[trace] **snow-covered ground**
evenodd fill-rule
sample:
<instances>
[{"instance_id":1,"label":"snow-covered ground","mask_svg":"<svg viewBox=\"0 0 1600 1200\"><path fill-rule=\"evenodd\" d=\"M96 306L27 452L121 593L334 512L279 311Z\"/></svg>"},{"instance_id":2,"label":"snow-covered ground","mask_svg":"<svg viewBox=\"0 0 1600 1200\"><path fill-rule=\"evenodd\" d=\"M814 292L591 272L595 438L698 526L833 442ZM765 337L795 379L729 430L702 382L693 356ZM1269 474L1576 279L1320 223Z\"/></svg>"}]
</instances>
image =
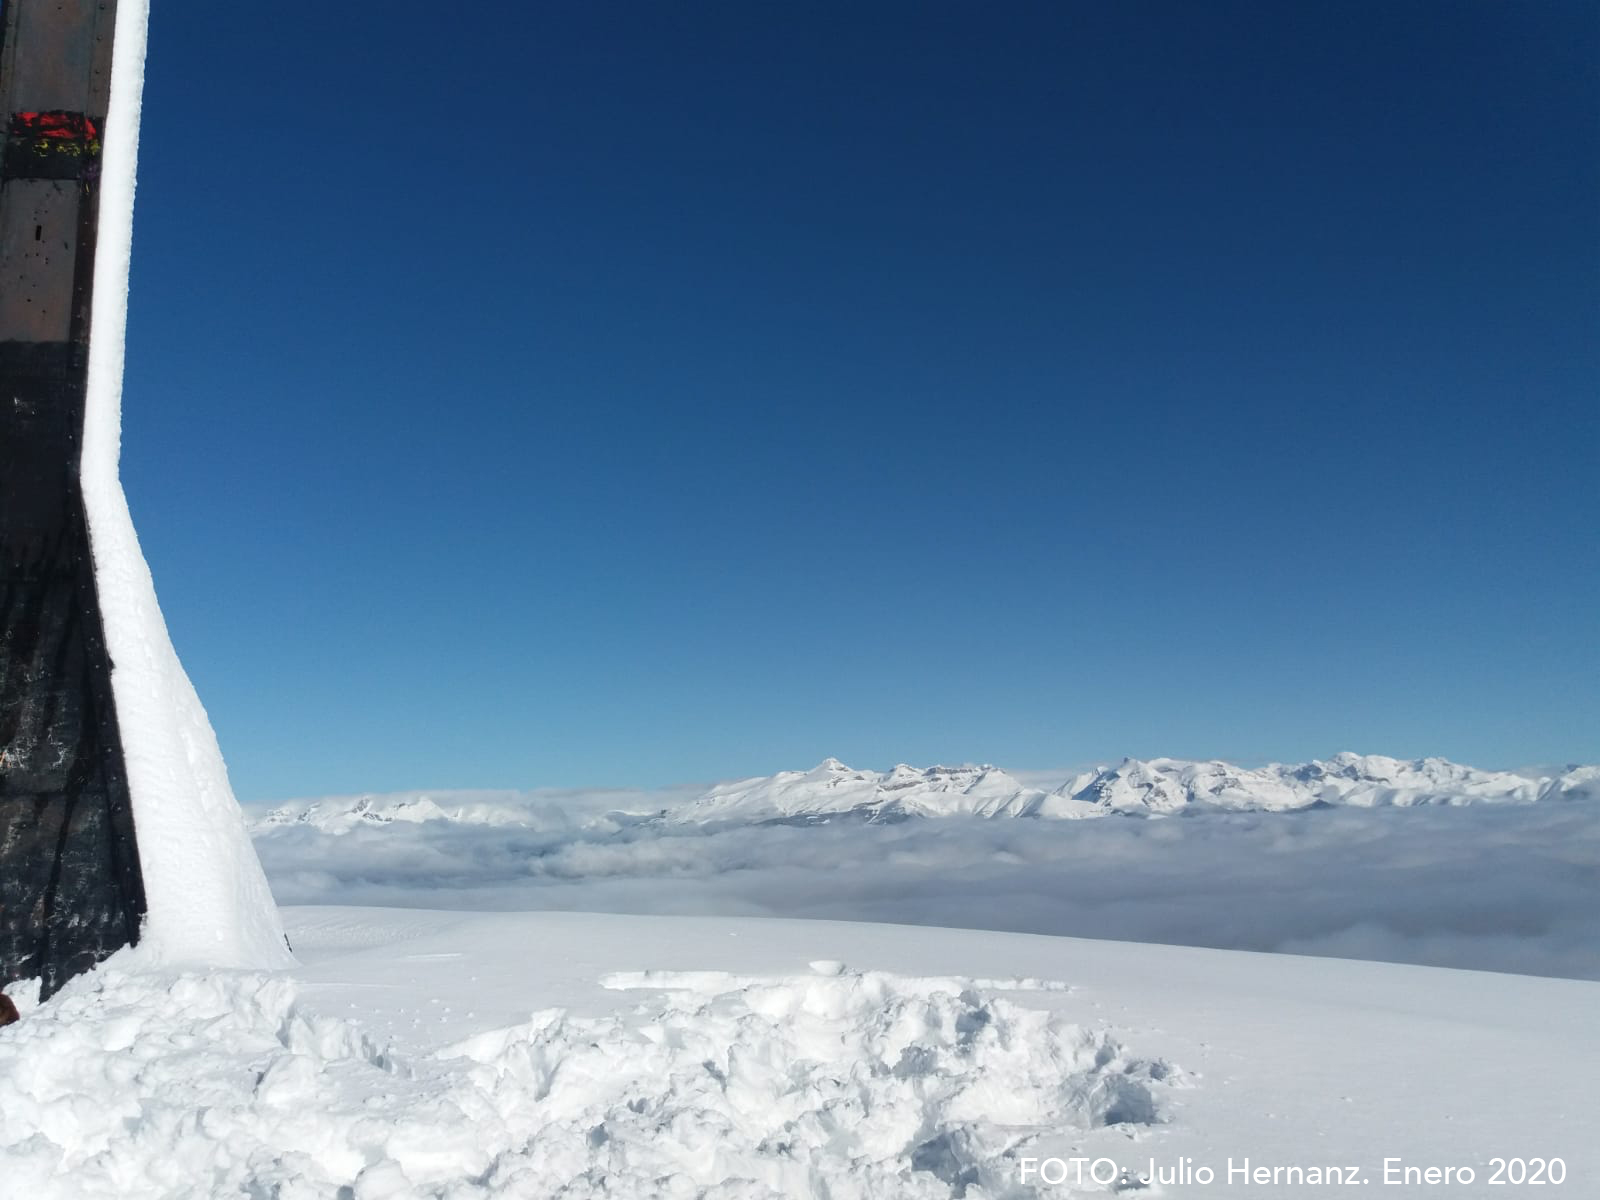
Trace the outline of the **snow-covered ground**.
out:
<instances>
[{"instance_id":1,"label":"snow-covered ground","mask_svg":"<svg viewBox=\"0 0 1600 1200\"><path fill-rule=\"evenodd\" d=\"M303 966L287 974L149 971L128 953L0 1032L0 1196L51 1197L538 1197L879 1197L1286 1196L1330 1180L1380 1188L1409 1169L1451 1169L1450 1185L1392 1184L1390 1195L1520 1195L1489 1181L1520 1177L1539 1159L1556 1195L1598 1195L1599 984L1336 960L855 923L546 913L476 914L397 909L289 908L284 916Z\"/></svg>"}]
</instances>

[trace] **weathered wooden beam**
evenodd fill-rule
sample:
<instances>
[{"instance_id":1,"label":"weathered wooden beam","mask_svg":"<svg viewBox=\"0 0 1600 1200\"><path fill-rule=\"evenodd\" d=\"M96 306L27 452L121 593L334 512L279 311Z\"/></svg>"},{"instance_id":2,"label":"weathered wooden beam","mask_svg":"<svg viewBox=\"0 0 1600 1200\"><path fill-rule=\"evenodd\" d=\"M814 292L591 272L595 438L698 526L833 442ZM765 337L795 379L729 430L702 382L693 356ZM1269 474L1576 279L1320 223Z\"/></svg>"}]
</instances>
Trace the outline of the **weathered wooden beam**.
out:
<instances>
[{"instance_id":1,"label":"weathered wooden beam","mask_svg":"<svg viewBox=\"0 0 1600 1200\"><path fill-rule=\"evenodd\" d=\"M45 995L139 936L145 900L79 473L83 428L103 130L108 101L115 0L5 0L0 38L0 114L6 137L0 169L0 983L38 976Z\"/></svg>"}]
</instances>

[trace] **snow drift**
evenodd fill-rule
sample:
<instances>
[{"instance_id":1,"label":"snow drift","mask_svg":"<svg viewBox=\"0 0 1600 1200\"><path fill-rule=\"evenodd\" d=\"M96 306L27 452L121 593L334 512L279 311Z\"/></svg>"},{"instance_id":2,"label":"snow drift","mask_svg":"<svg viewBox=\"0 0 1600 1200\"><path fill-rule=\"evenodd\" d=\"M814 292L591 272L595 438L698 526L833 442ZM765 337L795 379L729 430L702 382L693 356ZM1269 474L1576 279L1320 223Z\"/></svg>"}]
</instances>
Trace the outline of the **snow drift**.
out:
<instances>
[{"instance_id":1,"label":"snow drift","mask_svg":"<svg viewBox=\"0 0 1600 1200\"><path fill-rule=\"evenodd\" d=\"M720 972L637 972L608 976L603 985L635 995L631 1009L589 1018L556 1008L411 1058L379 1045L357 1025L304 1007L292 978L245 973L193 975L126 974L112 964L77 982L0 1041L0 1148L8 1194L149 1200L198 1194L298 1198L694 1196L768 1200L809 1194L851 1200L1014 1194L1015 1153L1045 1133L1157 1122L1163 1089L1183 1079L1168 1063L1135 1057L1109 1034L1018 1003L1000 990L1028 984L845 971L838 963L817 963L809 976L742 977Z\"/></svg>"}]
</instances>

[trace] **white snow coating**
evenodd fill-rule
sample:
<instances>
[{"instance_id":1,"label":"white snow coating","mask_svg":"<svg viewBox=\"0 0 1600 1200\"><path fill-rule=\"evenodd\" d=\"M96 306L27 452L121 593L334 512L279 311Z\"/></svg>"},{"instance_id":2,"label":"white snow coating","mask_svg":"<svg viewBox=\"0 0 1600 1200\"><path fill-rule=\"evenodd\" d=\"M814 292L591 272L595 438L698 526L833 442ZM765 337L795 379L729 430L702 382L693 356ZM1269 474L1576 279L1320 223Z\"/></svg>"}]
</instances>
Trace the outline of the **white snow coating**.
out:
<instances>
[{"instance_id":1,"label":"white snow coating","mask_svg":"<svg viewBox=\"0 0 1600 1200\"><path fill-rule=\"evenodd\" d=\"M141 938L141 951L159 962L276 968L290 963L277 911L249 840L208 718L173 648L130 515L119 474L121 400L136 164L148 13L148 0L124 0L117 7L112 75L104 144L81 472L81 480L121 736L148 907Z\"/></svg>"}]
</instances>

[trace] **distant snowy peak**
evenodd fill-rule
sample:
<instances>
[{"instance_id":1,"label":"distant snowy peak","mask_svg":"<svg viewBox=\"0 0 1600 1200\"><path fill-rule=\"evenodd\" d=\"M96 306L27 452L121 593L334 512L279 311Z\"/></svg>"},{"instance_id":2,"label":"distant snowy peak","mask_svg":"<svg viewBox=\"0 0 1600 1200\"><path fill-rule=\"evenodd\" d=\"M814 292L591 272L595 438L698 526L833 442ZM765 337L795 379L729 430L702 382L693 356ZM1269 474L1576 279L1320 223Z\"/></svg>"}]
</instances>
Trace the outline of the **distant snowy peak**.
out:
<instances>
[{"instance_id":1,"label":"distant snowy peak","mask_svg":"<svg viewBox=\"0 0 1600 1200\"><path fill-rule=\"evenodd\" d=\"M1411 761L1343 752L1330 759L1292 765L1274 764L1259 768L1244 768L1218 761L1195 762L1169 759L1125 760L1117 766L1101 769L1085 782L1074 781L1066 787L1074 799L1104 811L1161 814L1183 811L1193 806L1251 811L1285 811L1318 805L1371 807L1495 803L1531 803L1544 799L1600 797L1600 767L1574 767L1554 776L1483 770L1434 757Z\"/></svg>"},{"instance_id":2,"label":"distant snowy peak","mask_svg":"<svg viewBox=\"0 0 1600 1200\"><path fill-rule=\"evenodd\" d=\"M1120 764L1084 772L1052 791L1028 786L999 768L989 765L918 768L902 764L887 772L857 771L832 758L806 772L789 772L717 786L695 801L667 814L668 820L701 824L734 821L781 821L807 824L844 817L881 822L917 817L967 816L1070 819L1122 814L1148 816L1207 810L1280 811L1339 805L1364 807L1536 802L1543 799L1600 798L1600 767L1574 767L1554 776L1482 770L1436 758L1407 761L1343 752L1326 761L1246 768L1219 761L1124 759Z\"/></svg>"},{"instance_id":3,"label":"distant snowy peak","mask_svg":"<svg viewBox=\"0 0 1600 1200\"><path fill-rule=\"evenodd\" d=\"M875 821L899 820L914 816L948 816L952 815L1009 816L1031 815L1050 793L1026 786L995 766L972 766L916 768L903 763L886 772L855 770L831 757L808 772L788 772L718 785L693 802L667 814L670 821L693 823L787 820L803 824L846 814Z\"/></svg>"},{"instance_id":4,"label":"distant snowy peak","mask_svg":"<svg viewBox=\"0 0 1600 1200\"><path fill-rule=\"evenodd\" d=\"M1306 807L1318 800L1289 785L1280 775L1281 768L1248 769L1217 761L1194 762L1162 758L1149 760L1125 759L1120 765L1100 770L1070 794L1072 799L1102 812L1166 814L1180 811L1195 803L1221 808L1251 810L1283 810Z\"/></svg>"},{"instance_id":5,"label":"distant snowy peak","mask_svg":"<svg viewBox=\"0 0 1600 1200\"><path fill-rule=\"evenodd\" d=\"M1476 800L1525 803L1540 800L1559 779L1542 779L1509 772L1487 771L1432 757L1408 762L1382 756L1363 756L1345 752L1326 762L1316 760L1298 767L1278 768L1303 788L1314 792L1325 802L1367 806L1434 804L1467 804Z\"/></svg>"},{"instance_id":6,"label":"distant snowy peak","mask_svg":"<svg viewBox=\"0 0 1600 1200\"><path fill-rule=\"evenodd\" d=\"M1568 799L1589 798L1600 800L1600 766L1590 766L1572 765L1550 780L1551 785L1539 798L1553 798Z\"/></svg>"},{"instance_id":7,"label":"distant snowy peak","mask_svg":"<svg viewBox=\"0 0 1600 1200\"><path fill-rule=\"evenodd\" d=\"M442 806L426 793L399 793L379 796L370 794L352 797L330 797L316 801L292 803L275 808L254 824L255 831L294 826L307 826L324 833L345 833L357 828L398 822L414 824L441 819L466 824L493 825L520 824L518 814L500 805L482 802Z\"/></svg>"}]
</instances>

